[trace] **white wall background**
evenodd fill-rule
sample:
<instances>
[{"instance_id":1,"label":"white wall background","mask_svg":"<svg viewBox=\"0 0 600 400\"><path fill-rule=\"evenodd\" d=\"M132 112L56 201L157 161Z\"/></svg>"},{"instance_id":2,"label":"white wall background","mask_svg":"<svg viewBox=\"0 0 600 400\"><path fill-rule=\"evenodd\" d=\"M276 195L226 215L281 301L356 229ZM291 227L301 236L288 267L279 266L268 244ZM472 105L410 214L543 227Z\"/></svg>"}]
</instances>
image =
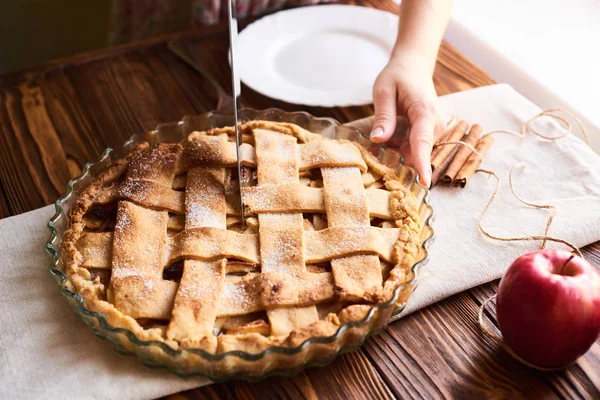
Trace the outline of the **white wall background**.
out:
<instances>
[{"instance_id":1,"label":"white wall background","mask_svg":"<svg viewBox=\"0 0 600 400\"><path fill-rule=\"evenodd\" d=\"M595 150L600 153L600 0L455 0L453 14L444 38L497 81L509 83L527 97L543 108L563 107L577 114L584 124Z\"/></svg>"}]
</instances>

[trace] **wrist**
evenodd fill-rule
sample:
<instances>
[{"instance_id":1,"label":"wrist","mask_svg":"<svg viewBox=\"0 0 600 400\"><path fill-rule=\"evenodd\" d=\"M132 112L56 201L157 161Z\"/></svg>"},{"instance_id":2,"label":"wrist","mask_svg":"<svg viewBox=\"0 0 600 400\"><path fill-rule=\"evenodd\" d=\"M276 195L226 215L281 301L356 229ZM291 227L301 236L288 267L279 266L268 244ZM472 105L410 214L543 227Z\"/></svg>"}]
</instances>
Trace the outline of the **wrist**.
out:
<instances>
[{"instance_id":1,"label":"wrist","mask_svg":"<svg viewBox=\"0 0 600 400\"><path fill-rule=\"evenodd\" d=\"M451 0L403 0L400 5L398 34L392 57L394 61L400 58L407 58L412 63L415 59L420 68L426 68L427 72L433 73L437 56L443 33L449 18L452 2Z\"/></svg>"},{"instance_id":2,"label":"wrist","mask_svg":"<svg viewBox=\"0 0 600 400\"><path fill-rule=\"evenodd\" d=\"M407 49L397 46L392 53L388 65L397 66L412 71L418 71L432 77L434 70L436 61L436 57L424 53L416 49Z\"/></svg>"}]
</instances>

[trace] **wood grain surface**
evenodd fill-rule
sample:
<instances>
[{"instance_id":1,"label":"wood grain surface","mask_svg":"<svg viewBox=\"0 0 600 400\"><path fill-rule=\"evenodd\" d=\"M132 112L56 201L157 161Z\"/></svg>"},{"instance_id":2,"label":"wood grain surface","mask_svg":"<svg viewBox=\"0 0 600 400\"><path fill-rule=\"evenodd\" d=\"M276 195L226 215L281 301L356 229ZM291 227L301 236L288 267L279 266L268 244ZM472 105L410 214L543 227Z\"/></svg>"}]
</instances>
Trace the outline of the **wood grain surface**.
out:
<instances>
[{"instance_id":1,"label":"wood grain surface","mask_svg":"<svg viewBox=\"0 0 600 400\"><path fill-rule=\"evenodd\" d=\"M117 48L90 53L55 61L46 65L0 76L0 217L15 215L49 204L64 192L68 180L77 175L88 160L96 160L106 146L120 146L131 134L153 129L158 123L178 120L185 115L202 113L213 109L217 102L215 90L207 80L169 52L166 42L175 36L183 40L199 61L203 62L223 87L228 88L230 79L226 53L228 46L226 29L223 25L185 33L155 38ZM484 299L497 289L497 281L456 295L392 324L381 334L368 340L360 350L341 356L331 366L309 369L292 378L273 378L257 383L238 381L212 385L171 396L171 399L236 399L305 398L309 399L390 398L600 398L600 343L575 364L561 371L543 373L524 367L482 335L476 322L477 310ZM434 77L435 86L440 95L495 83L487 75L444 42L440 50ZM243 87L243 103L255 108L279 107L285 110L304 110L318 116L334 117L343 123L372 114L372 106L336 108L305 107L272 100ZM361 0L361 5L396 11L398 7L389 0ZM600 242L583 249L586 257L596 264L600 264ZM486 315L493 319L495 313L490 310Z\"/></svg>"}]
</instances>

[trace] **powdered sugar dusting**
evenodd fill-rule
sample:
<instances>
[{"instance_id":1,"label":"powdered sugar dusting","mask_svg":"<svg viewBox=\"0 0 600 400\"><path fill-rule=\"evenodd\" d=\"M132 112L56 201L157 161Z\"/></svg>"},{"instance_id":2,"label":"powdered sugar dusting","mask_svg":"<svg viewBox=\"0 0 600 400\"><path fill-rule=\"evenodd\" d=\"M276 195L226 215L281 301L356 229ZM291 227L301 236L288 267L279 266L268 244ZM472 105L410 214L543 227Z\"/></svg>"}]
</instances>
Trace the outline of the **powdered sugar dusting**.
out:
<instances>
[{"instance_id":1,"label":"powdered sugar dusting","mask_svg":"<svg viewBox=\"0 0 600 400\"><path fill-rule=\"evenodd\" d=\"M260 210L264 210L268 208L271 203L277 192L278 185L270 184L265 184L250 188L243 188L244 196L244 200L245 204L249 207L251 211Z\"/></svg>"},{"instance_id":2,"label":"powdered sugar dusting","mask_svg":"<svg viewBox=\"0 0 600 400\"><path fill-rule=\"evenodd\" d=\"M303 218L301 214L274 214L263 214L259 215L259 228L261 235L261 258L262 272L274 272L291 273L305 269L303 246L304 226Z\"/></svg>"},{"instance_id":3,"label":"powdered sugar dusting","mask_svg":"<svg viewBox=\"0 0 600 400\"><path fill-rule=\"evenodd\" d=\"M221 301L225 304L231 304L243 309L247 307L249 302L247 290L243 280L239 282L234 284L226 283L223 288L223 291L221 297Z\"/></svg>"},{"instance_id":4,"label":"powdered sugar dusting","mask_svg":"<svg viewBox=\"0 0 600 400\"><path fill-rule=\"evenodd\" d=\"M182 279L178 292L178 296L189 299L193 299L209 301L216 296L219 286L219 280L221 279L220 262L214 263L206 263L195 261L186 261L183 267L187 270L190 262L195 263L195 268L201 268L201 271L187 271L184 279Z\"/></svg>"},{"instance_id":5,"label":"powdered sugar dusting","mask_svg":"<svg viewBox=\"0 0 600 400\"><path fill-rule=\"evenodd\" d=\"M88 268L93 267L103 267L110 266L110 260L106 260L108 257L108 247L104 244L94 244L96 245L84 247L81 252L84 259L83 267L84 266Z\"/></svg>"},{"instance_id":6,"label":"powdered sugar dusting","mask_svg":"<svg viewBox=\"0 0 600 400\"><path fill-rule=\"evenodd\" d=\"M199 168L190 171L188 174L188 185L186 189L186 228L201 227L205 227L226 228L226 210L224 180L224 171L217 169L209 169Z\"/></svg>"},{"instance_id":7,"label":"powdered sugar dusting","mask_svg":"<svg viewBox=\"0 0 600 400\"><path fill-rule=\"evenodd\" d=\"M114 229L115 233L122 234L128 230L131 226L132 222L130 218L129 213L125 212L122 212L118 213L116 224Z\"/></svg>"},{"instance_id":8,"label":"powdered sugar dusting","mask_svg":"<svg viewBox=\"0 0 600 400\"><path fill-rule=\"evenodd\" d=\"M151 147L144 151L135 155L129 165L128 178L132 180L146 180L155 182L162 185L170 185L174 176L175 168L181 149L180 145L168 144L162 144L155 147Z\"/></svg>"},{"instance_id":9,"label":"powdered sugar dusting","mask_svg":"<svg viewBox=\"0 0 600 400\"><path fill-rule=\"evenodd\" d=\"M285 236L281 236L275 241L274 246L277 250L271 252L265 257L261 258L263 272L288 272L291 268L296 269L297 266L290 265L290 255L297 253L300 249L289 241Z\"/></svg>"},{"instance_id":10,"label":"powdered sugar dusting","mask_svg":"<svg viewBox=\"0 0 600 400\"><path fill-rule=\"evenodd\" d=\"M359 150L353 145L349 143L341 143L335 140L323 139L324 140L315 141L300 145L301 155L301 168L306 169L327 166L335 167L336 166L359 166L364 167L364 162Z\"/></svg>"},{"instance_id":11,"label":"powdered sugar dusting","mask_svg":"<svg viewBox=\"0 0 600 400\"><path fill-rule=\"evenodd\" d=\"M120 197L129 198L139 202L147 202L147 191L143 181L134 180L126 179L120 186L118 190Z\"/></svg>"},{"instance_id":12,"label":"powdered sugar dusting","mask_svg":"<svg viewBox=\"0 0 600 400\"><path fill-rule=\"evenodd\" d=\"M166 233L167 212L148 210L127 201L120 201L113 239L113 278L137 275L158 278L162 275L164 241L163 228Z\"/></svg>"}]
</instances>

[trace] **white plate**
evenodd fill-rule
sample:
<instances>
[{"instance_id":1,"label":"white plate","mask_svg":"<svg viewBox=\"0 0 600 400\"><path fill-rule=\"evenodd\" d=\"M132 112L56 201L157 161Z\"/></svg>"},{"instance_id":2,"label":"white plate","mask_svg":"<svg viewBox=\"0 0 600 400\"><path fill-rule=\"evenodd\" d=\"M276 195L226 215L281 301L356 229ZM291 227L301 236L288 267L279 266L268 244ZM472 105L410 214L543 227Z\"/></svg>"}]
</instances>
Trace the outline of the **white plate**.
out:
<instances>
[{"instance_id":1,"label":"white plate","mask_svg":"<svg viewBox=\"0 0 600 400\"><path fill-rule=\"evenodd\" d=\"M397 35L398 17L390 13L365 7L341 5L320 5L284 11L264 17L248 26L240 33L236 50L237 66L241 79L246 85L266 96L292 103L328 107L368 104L372 102L372 86L376 77L387 62Z\"/></svg>"}]
</instances>

